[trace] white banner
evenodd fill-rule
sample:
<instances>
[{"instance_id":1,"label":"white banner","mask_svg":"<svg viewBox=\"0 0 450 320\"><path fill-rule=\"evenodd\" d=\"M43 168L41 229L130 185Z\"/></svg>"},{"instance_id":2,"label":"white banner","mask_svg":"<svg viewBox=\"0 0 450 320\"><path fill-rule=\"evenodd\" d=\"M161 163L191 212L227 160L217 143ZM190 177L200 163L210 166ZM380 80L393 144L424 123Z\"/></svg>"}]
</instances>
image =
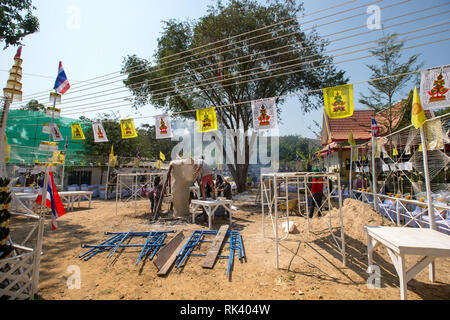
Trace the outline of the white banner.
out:
<instances>
[{"instance_id":1,"label":"white banner","mask_svg":"<svg viewBox=\"0 0 450 320\"><path fill-rule=\"evenodd\" d=\"M54 142L51 142L41 141L39 146L39 150L42 151L47 151L51 152L58 151L58 143Z\"/></svg>"},{"instance_id":2,"label":"white banner","mask_svg":"<svg viewBox=\"0 0 450 320\"><path fill-rule=\"evenodd\" d=\"M267 99L256 100L251 102L253 117L253 123L255 131L263 130L278 129L276 98L269 98Z\"/></svg>"},{"instance_id":3,"label":"white banner","mask_svg":"<svg viewBox=\"0 0 450 320\"><path fill-rule=\"evenodd\" d=\"M173 136L172 130L171 127L171 121L169 116L167 115L159 115L154 117L155 119L155 125L156 139L172 138Z\"/></svg>"},{"instance_id":4,"label":"white banner","mask_svg":"<svg viewBox=\"0 0 450 320\"><path fill-rule=\"evenodd\" d=\"M64 139L61 134L61 133L57 124L53 123L51 125L50 123L51 133L53 141L64 141Z\"/></svg>"},{"instance_id":5,"label":"white banner","mask_svg":"<svg viewBox=\"0 0 450 320\"><path fill-rule=\"evenodd\" d=\"M422 106L425 110L430 109L436 109L450 106L450 65L446 65L428 69L421 72L421 76L420 97Z\"/></svg>"},{"instance_id":6,"label":"white banner","mask_svg":"<svg viewBox=\"0 0 450 320\"><path fill-rule=\"evenodd\" d=\"M94 141L95 143L102 142L108 142L108 138L107 137L106 132L103 127L101 122L94 122L93 124L92 122L92 126L94 137Z\"/></svg>"}]
</instances>

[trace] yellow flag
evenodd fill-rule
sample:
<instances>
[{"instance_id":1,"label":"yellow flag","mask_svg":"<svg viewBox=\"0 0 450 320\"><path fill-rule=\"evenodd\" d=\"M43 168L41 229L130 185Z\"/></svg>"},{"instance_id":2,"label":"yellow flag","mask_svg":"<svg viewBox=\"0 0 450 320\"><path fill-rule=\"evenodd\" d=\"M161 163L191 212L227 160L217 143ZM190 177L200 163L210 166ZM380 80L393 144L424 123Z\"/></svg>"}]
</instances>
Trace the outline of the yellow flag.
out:
<instances>
[{"instance_id":1,"label":"yellow flag","mask_svg":"<svg viewBox=\"0 0 450 320\"><path fill-rule=\"evenodd\" d=\"M9 163L10 162L11 146L12 145L5 145L5 163Z\"/></svg>"},{"instance_id":2,"label":"yellow flag","mask_svg":"<svg viewBox=\"0 0 450 320\"><path fill-rule=\"evenodd\" d=\"M201 109L197 109L196 113L197 115L197 122L198 132L205 132L216 131L217 129L217 120L215 111L215 107L210 107L212 108Z\"/></svg>"},{"instance_id":3,"label":"yellow flag","mask_svg":"<svg viewBox=\"0 0 450 320\"><path fill-rule=\"evenodd\" d=\"M72 136L72 140L84 140L85 138L81 125L78 123L72 123L71 126Z\"/></svg>"},{"instance_id":4,"label":"yellow flag","mask_svg":"<svg viewBox=\"0 0 450 320\"><path fill-rule=\"evenodd\" d=\"M164 154L160 151L160 159L164 161L166 160L164 159L166 159Z\"/></svg>"},{"instance_id":5,"label":"yellow flag","mask_svg":"<svg viewBox=\"0 0 450 320\"><path fill-rule=\"evenodd\" d=\"M419 152L423 152L422 144L420 142L418 150Z\"/></svg>"},{"instance_id":6,"label":"yellow flag","mask_svg":"<svg viewBox=\"0 0 450 320\"><path fill-rule=\"evenodd\" d=\"M158 169L160 169L162 167L162 163L161 160L157 160L156 167Z\"/></svg>"},{"instance_id":7,"label":"yellow flag","mask_svg":"<svg viewBox=\"0 0 450 320\"><path fill-rule=\"evenodd\" d=\"M399 154L398 150L395 148L393 148L393 156L398 156Z\"/></svg>"},{"instance_id":8,"label":"yellow flag","mask_svg":"<svg viewBox=\"0 0 450 320\"><path fill-rule=\"evenodd\" d=\"M349 117L353 115L354 108L353 97L353 84L347 84L345 85L327 88L323 90L324 97L324 101L325 109L327 114L330 119L339 119Z\"/></svg>"},{"instance_id":9,"label":"yellow flag","mask_svg":"<svg viewBox=\"0 0 450 320\"><path fill-rule=\"evenodd\" d=\"M414 89L411 117L411 122L416 129L420 129L425 121L427 120L424 110L421 104L419 94L416 87Z\"/></svg>"},{"instance_id":10,"label":"yellow flag","mask_svg":"<svg viewBox=\"0 0 450 320\"><path fill-rule=\"evenodd\" d=\"M355 140L354 139L352 131L350 131L350 136L349 134L348 142L351 146L355 146L356 144Z\"/></svg>"},{"instance_id":11,"label":"yellow flag","mask_svg":"<svg viewBox=\"0 0 450 320\"><path fill-rule=\"evenodd\" d=\"M53 157L52 162L56 164L64 164L65 156L64 151L54 151L53 153Z\"/></svg>"},{"instance_id":12,"label":"yellow flag","mask_svg":"<svg viewBox=\"0 0 450 320\"><path fill-rule=\"evenodd\" d=\"M134 125L133 119L123 119L125 120L120 120L122 134L122 138L125 139L134 138L138 136Z\"/></svg>"}]
</instances>

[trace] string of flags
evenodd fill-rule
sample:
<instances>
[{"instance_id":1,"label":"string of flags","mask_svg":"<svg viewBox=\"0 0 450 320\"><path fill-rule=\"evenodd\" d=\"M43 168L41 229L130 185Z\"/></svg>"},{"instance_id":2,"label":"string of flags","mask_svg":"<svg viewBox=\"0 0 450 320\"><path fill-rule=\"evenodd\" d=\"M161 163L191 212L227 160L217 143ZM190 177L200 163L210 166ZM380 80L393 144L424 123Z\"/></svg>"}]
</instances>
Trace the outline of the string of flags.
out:
<instances>
[{"instance_id":1,"label":"string of flags","mask_svg":"<svg viewBox=\"0 0 450 320\"><path fill-rule=\"evenodd\" d=\"M421 78L420 93L414 88L413 105L411 116L411 121L415 128L421 128L426 119L424 110L431 110L450 106L450 91L448 87L450 80L450 64L427 69L421 71ZM330 119L342 119L353 116L354 109L353 83L323 89L324 109ZM251 106L253 125L255 131L278 129L278 111L275 97L251 101ZM53 118L59 118L62 111L55 106L61 103L61 96L70 89L70 84L60 60L57 75L53 88L55 92L50 93L50 101L53 102L54 107L46 109L45 114ZM210 108L196 109L197 131L201 133L211 132L218 130L218 124L215 106ZM54 123L43 125L43 132L50 134L53 141L40 141L39 150L43 151L54 152L58 151L58 142L64 140L58 125ZM155 139L164 139L173 137L170 114L155 115ZM130 139L138 136L133 119L120 119L121 134L123 139ZM92 129L95 143L108 142L107 134L101 122L92 122ZM81 123L71 123L71 140L86 140ZM372 131L374 136L378 136L380 130L376 123L375 119L372 119ZM16 62L15 68L20 68L21 58L20 60L21 46L15 58ZM109 160L111 164L116 162L117 158L111 149ZM164 161L166 157L160 152L160 159ZM222 76L222 71L219 66L219 80ZM56 154L57 159L61 160L62 154ZM348 143L355 144L352 136ZM140 158L138 150L136 158ZM379 151L385 153L383 149Z\"/></svg>"}]
</instances>

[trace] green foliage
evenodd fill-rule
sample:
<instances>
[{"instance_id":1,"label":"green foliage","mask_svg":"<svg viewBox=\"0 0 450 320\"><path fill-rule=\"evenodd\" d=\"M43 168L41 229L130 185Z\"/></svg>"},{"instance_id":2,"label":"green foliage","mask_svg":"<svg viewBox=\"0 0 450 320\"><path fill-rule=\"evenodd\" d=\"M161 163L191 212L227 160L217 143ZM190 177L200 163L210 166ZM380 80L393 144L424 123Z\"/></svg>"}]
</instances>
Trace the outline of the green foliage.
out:
<instances>
[{"instance_id":1,"label":"green foliage","mask_svg":"<svg viewBox=\"0 0 450 320\"><path fill-rule=\"evenodd\" d=\"M310 153L312 154L317 151L320 147L320 141L303 137L296 135L289 135L287 136L281 136L279 139L279 152L280 160L287 161L296 161L299 156L302 161L306 159Z\"/></svg>"},{"instance_id":2,"label":"green foliage","mask_svg":"<svg viewBox=\"0 0 450 320\"><path fill-rule=\"evenodd\" d=\"M45 111L45 107L44 104L40 103L39 102L38 100L34 99L32 100L30 100L25 106L20 108L20 110L40 111Z\"/></svg>"},{"instance_id":3,"label":"green foliage","mask_svg":"<svg viewBox=\"0 0 450 320\"><path fill-rule=\"evenodd\" d=\"M400 50L404 47L405 41L399 40L398 34L392 34L383 38L378 41L378 48L368 51L372 54L376 56L379 62L377 66L372 64L366 66L372 71L371 79L375 79L389 76L397 74L404 74L404 75L377 80L369 82L369 95L360 94L359 102L377 112L383 111L380 115L384 118L382 122L389 130L390 134L393 129L393 120L399 115L395 113L403 113L403 110L391 110L395 97L402 94L402 90L418 75L410 72L421 70L422 64L418 62L419 55L415 54L406 59L403 59ZM414 80L417 82L418 78Z\"/></svg>"},{"instance_id":4,"label":"green foliage","mask_svg":"<svg viewBox=\"0 0 450 320\"><path fill-rule=\"evenodd\" d=\"M39 22L37 17L33 16L32 10L36 8L32 5L32 0L0 0L0 41L5 43L4 49L11 45L20 45L24 37L39 31Z\"/></svg>"}]
</instances>

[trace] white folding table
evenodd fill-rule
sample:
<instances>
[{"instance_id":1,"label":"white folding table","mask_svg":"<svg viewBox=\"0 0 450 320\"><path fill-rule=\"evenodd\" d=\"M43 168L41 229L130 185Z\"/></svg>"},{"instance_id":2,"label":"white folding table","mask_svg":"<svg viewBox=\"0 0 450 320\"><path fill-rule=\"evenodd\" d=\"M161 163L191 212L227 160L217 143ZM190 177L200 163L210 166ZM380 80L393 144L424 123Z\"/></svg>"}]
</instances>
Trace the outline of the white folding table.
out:
<instances>
[{"instance_id":1,"label":"white folding table","mask_svg":"<svg viewBox=\"0 0 450 320\"><path fill-rule=\"evenodd\" d=\"M400 296L402 300L407 300L407 283L428 265L434 262L436 257L450 257L450 236L432 229L428 229L399 227L364 226L367 236L368 267L372 266L372 257L373 251L379 244L383 244L387 249L387 251L393 263L400 280ZM423 256L422 259L408 270L406 270L405 259L405 255L416 255ZM434 281L433 269L430 267L430 280Z\"/></svg>"},{"instance_id":2,"label":"white folding table","mask_svg":"<svg viewBox=\"0 0 450 320\"><path fill-rule=\"evenodd\" d=\"M213 228L212 227L212 220L214 216L214 214L218 207L223 206L225 209L229 214L229 224L231 229L232 221L232 211L231 207L232 203L232 200L192 200L191 202L193 211L192 218L193 223L195 223L195 212L198 207L203 207L208 216L208 221L209 229Z\"/></svg>"},{"instance_id":3,"label":"white folding table","mask_svg":"<svg viewBox=\"0 0 450 320\"><path fill-rule=\"evenodd\" d=\"M80 203L82 198L86 198L89 202L89 208L91 208L92 194L94 193L90 191L64 191L62 192L58 192L60 197L63 202L67 202L67 209L71 211L73 211L75 202L78 201L78 207L80 207Z\"/></svg>"}]
</instances>

